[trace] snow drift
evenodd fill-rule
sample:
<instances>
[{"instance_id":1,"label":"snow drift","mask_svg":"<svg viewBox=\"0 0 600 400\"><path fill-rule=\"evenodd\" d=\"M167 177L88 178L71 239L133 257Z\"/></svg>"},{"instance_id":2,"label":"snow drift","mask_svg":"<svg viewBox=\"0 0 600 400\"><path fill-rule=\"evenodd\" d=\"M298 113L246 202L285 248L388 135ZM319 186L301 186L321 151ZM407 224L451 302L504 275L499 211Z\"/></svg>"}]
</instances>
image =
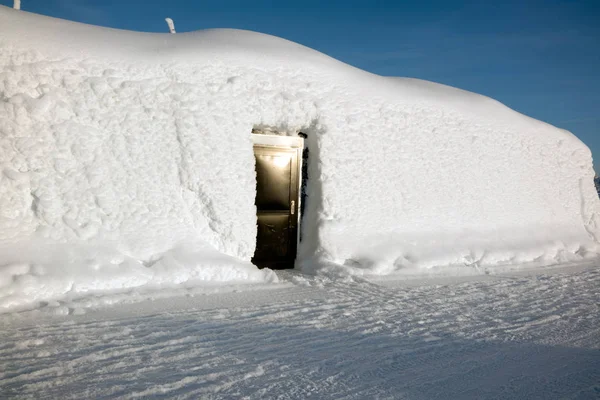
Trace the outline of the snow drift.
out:
<instances>
[{"instance_id":1,"label":"snow drift","mask_svg":"<svg viewBox=\"0 0 600 400\"><path fill-rule=\"evenodd\" d=\"M63 21L0 7L0 308L22 307L38 300L105 290L206 281L274 281L273 271L256 269L250 262L256 239L255 176L250 133L254 127L272 129L290 135L305 131L309 150L308 195L297 264L303 271L334 270L342 273L367 274L492 271L499 267L528 263L545 265L596 257L599 252L600 203L594 189L590 150L572 134L520 114L491 99L445 86L412 79L387 78L361 71L301 45L266 35L238 30L212 30L174 35L128 32Z\"/></svg>"}]
</instances>

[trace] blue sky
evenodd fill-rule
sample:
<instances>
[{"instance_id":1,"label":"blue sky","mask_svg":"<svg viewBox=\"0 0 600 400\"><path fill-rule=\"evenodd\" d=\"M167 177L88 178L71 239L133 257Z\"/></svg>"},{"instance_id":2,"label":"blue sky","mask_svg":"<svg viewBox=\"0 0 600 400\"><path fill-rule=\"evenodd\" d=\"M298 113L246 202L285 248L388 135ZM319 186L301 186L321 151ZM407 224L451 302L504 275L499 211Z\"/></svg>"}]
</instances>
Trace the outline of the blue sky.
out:
<instances>
[{"instance_id":1,"label":"blue sky","mask_svg":"<svg viewBox=\"0 0 600 400\"><path fill-rule=\"evenodd\" d=\"M166 32L165 16L173 18L178 32L221 27L247 29L271 34L289 39L313 48L352 65L382 75L416 77L446 84L490 96L523 113L571 131L591 148L596 160L596 170L600 170L600 1L511 0L499 1L451 1L319 0L288 1L192 0L22 0L22 10L98 25L141 31ZM12 6L13 0L0 0L0 4Z\"/></svg>"}]
</instances>

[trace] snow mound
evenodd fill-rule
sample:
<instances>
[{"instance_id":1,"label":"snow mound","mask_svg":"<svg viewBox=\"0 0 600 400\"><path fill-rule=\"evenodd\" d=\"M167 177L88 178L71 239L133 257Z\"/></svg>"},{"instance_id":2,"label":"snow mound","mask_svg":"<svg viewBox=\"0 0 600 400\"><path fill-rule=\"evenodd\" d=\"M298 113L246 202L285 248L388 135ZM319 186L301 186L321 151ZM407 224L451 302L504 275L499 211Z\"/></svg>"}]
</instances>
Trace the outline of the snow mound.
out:
<instances>
[{"instance_id":1,"label":"snow mound","mask_svg":"<svg viewBox=\"0 0 600 400\"><path fill-rule=\"evenodd\" d=\"M35 247L15 249L18 253L12 255L0 252L4 264L0 268L0 310L19 310L27 308L33 304L43 304L51 301L76 299L87 295L112 294L128 291L133 294L138 288L162 290L170 288L176 285L193 286L225 282L229 283L278 282L277 276L270 270L259 270L251 264L221 253L207 245L191 244L181 244L163 254L154 261L144 261L123 254L108 246L94 246L78 244L60 244L38 243Z\"/></svg>"},{"instance_id":2,"label":"snow mound","mask_svg":"<svg viewBox=\"0 0 600 400\"><path fill-rule=\"evenodd\" d=\"M481 273L500 266L529 264L546 265L597 257L600 250L600 203L594 190L591 151L572 134L520 114L491 99L450 87L412 79L386 78L361 71L301 45L267 35L237 30L213 30L174 35L129 32L78 24L0 7L0 309L25 307L43 299L100 291L211 281L276 281L272 271L260 271L250 264L256 241L255 174L250 132L257 127L290 133L306 132L309 152L307 199L297 263L303 271L354 274L415 274L454 270Z\"/></svg>"}]
</instances>

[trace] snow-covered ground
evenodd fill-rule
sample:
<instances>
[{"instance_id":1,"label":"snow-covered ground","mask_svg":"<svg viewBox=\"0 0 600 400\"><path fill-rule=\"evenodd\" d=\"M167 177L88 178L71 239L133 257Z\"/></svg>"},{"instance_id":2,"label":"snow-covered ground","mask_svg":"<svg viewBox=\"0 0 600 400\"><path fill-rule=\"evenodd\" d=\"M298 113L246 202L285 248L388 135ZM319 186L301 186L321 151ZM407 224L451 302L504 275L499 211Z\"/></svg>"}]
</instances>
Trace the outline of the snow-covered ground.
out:
<instances>
[{"instance_id":1,"label":"snow-covered ground","mask_svg":"<svg viewBox=\"0 0 600 400\"><path fill-rule=\"evenodd\" d=\"M81 302L48 304L44 309L0 315L0 398L196 398L301 399L305 398L368 399L491 399L600 399L600 268L592 264L524 273L431 281L366 281L359 278L310 277L291 271L278 273L281 284L220 288L214 293L191 288L175 297L163 293L163 298L116 306L94 307L86 309Z\"/></svg>"}]
</instances>

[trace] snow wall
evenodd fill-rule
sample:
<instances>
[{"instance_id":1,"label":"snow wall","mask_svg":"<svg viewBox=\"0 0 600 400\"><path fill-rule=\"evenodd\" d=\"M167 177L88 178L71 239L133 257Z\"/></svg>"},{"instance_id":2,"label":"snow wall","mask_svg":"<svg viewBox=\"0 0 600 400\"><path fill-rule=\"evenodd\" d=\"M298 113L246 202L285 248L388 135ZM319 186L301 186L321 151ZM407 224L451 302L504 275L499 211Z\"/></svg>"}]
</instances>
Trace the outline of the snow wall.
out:
<instances>
[{"instance_id":1,"label":"snow wall","mask_svg":"<svg viewBox=\"0 0 600 400\"><path fill-rule=\"evenodd\" d=\"M256 226L254 161L250 133L253 128L268 128L291 134L305 131L310 152L308 194L297 267L307 272L326 271L349 274L489 273L510 265L548 265L598 256L600 202L594 189L591 153L584 144L568 132L524 116L487 97L433 83L410 79L381 77L356 69L306 47L268 35L236 30L212 30L174 35L128 32L74 23L0 7L0 308L13 309L45 299L100 291L214 281L277 281L271 270L258 270L249 261L255 248Z\"/></svg>"}]
</instances>

